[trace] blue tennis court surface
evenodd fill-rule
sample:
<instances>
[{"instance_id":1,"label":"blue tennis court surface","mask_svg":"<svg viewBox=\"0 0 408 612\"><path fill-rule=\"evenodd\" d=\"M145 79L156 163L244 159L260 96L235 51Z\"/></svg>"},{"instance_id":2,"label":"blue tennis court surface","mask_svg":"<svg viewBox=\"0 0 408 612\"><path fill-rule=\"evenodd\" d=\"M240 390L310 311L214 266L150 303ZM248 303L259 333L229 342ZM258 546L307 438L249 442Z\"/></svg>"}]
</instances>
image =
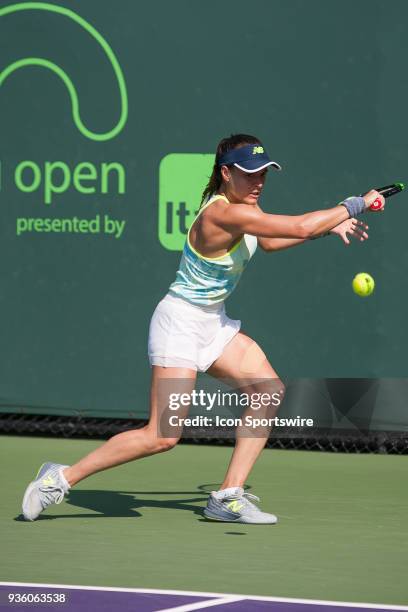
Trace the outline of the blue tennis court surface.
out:
<instances>
[{"instance_id":1,"label":"blue tennis court surface","mask_svg":"<svg viewBox=\"0 0 408 612\"><path fill-rule=\"evenodd\" d=\"M1 582L0 587L0 611L9 611L14 609L24 612L29 610L37 612L42 610L50 612L57 610L61 612L110 612L117 610L124 612L186 612L197 610L211 609L215 612L265 612L339 612L355 610L367 610L379 612L389 610L408 610L408 606L394 606L382 604L360 604L356 603L262 597L239 595L156 590L150 589L127 589L62 585L7 583Z\"/></svg>"}]
</instances>

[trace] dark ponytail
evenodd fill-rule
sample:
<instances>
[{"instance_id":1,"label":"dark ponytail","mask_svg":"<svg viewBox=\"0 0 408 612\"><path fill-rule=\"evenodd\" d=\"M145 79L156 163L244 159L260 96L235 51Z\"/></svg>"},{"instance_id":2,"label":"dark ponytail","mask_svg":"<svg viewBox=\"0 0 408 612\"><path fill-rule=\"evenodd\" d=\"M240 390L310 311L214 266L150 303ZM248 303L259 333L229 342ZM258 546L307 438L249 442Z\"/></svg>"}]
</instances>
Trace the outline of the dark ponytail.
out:
<instances>
[{"instance_id":1,"label":"dark ponytail","mask_svg":"<svg viewBox=\"0 0 408 612\"><path fill-rule=\"evenodd\" d=\"M204 202L204 201L219 189L222 183L221 167L218 165L218 161L221 156L231 150L250 144L261 144L260 140L254 136L243 134L234 134L229 137L221 140L217 147L215 161L212 172L207 185L203 192L200 207Z\"/></svg>"}]
</instances>

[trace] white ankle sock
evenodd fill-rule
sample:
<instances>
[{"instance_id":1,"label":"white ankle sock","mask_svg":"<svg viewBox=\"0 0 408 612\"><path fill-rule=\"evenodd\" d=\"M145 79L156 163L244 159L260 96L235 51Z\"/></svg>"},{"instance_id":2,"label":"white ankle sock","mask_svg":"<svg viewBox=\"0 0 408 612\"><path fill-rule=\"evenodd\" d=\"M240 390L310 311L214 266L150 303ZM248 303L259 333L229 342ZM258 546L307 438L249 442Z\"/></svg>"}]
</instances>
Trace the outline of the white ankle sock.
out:
<instances>
[{"instance_id":1,"label":"white ankle sock","mask_svg":"<svg viewBox=\"0 0 408 612\"><path fill-rule=\"evenodd\" d=\"M218 500L221 500L232 495L242 495L243 491L243 488L239 487L231 487L229 488L223 489L216 492L215 495Z\"/></svg>"},{"instance_id":2,"label":"white ankle sock","mask_svg":"<svg viewBox=\"0 0 408 612\"><path fill-rule=\"evenodd\" d=\"M59 476L67 492L70 488L71 488L68 482L63 474L63 470L66 468L62 468L59 472Z\"/></svg>"}]
</instances>

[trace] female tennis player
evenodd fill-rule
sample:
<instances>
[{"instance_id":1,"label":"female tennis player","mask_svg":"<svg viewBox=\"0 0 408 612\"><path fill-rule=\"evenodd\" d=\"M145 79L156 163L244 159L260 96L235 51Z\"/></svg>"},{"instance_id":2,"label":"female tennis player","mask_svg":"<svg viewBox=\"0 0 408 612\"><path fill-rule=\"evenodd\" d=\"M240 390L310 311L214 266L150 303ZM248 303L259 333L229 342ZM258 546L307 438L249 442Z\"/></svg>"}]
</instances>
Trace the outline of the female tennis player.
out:
<instances>
[{"instance_id":1,"label":"female tennis player","mask_svg":"<svg viewBox=\"0 0 408 612\"><path fill-rule=\"evenodd\" d=\"M261 142L253 136L238 134L222 140L218 145L213 172L203 194L202 206L188 233L179 269L169 291L157 306L151 320L148 345L149 358L152 369L150 420L144 428L119 433L72 466L46 462L25 491L22 508L25 520L34 520L52 503L60 504L69 489L88 476L117 465L174 448L181 434L181 428L164 437L160 432L162 418L170 397L163 399L163 388L170 380L172 391L190 393L194 389L197 372L201 371L240 386L244 378L252 393L263 389L264 381L270 381L272 387L282 396L284 386L259 345L240 329L241 322L227 317L224 302L236 286L247 263L253 255L258 243L265 251L276 251L296 246L329 233L338 235L347 245L351 235L363 242L368 238L366 225L355 219L376 201L384 208L384 198L374 189L363 197L352 197L331 208L294 216L270 214L262 211L259 201L269 168L280 170L280 165L269 158ZM278 517L261 511L254 501L259 498L244 492L244 484L268 437L269 429L261 435L238 436L230 462L220 489L211 493L204 514L208 519L242 523L276 523Z\"/></svg>"}]
</instances>

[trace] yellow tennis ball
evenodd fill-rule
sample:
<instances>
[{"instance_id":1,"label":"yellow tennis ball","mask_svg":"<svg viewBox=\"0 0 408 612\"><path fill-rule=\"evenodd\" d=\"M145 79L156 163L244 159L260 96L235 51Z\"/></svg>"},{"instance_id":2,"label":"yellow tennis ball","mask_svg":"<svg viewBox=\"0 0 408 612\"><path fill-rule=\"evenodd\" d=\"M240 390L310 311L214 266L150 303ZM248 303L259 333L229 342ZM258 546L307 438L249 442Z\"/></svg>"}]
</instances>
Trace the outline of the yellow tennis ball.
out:
<instances>
[{"instance_id":1,"label":"yellow tennis ball","mask_svg":"<svg viewBox=\"0 0 408 612\"><path fill-rule=\"evenodd\" d=\"M370 296L373 291L375 286L375 282L371 275L367 273L358 273L354 278L352 282L352 287L355 293L362 297Z\"/></svg>"}]
</instances>

